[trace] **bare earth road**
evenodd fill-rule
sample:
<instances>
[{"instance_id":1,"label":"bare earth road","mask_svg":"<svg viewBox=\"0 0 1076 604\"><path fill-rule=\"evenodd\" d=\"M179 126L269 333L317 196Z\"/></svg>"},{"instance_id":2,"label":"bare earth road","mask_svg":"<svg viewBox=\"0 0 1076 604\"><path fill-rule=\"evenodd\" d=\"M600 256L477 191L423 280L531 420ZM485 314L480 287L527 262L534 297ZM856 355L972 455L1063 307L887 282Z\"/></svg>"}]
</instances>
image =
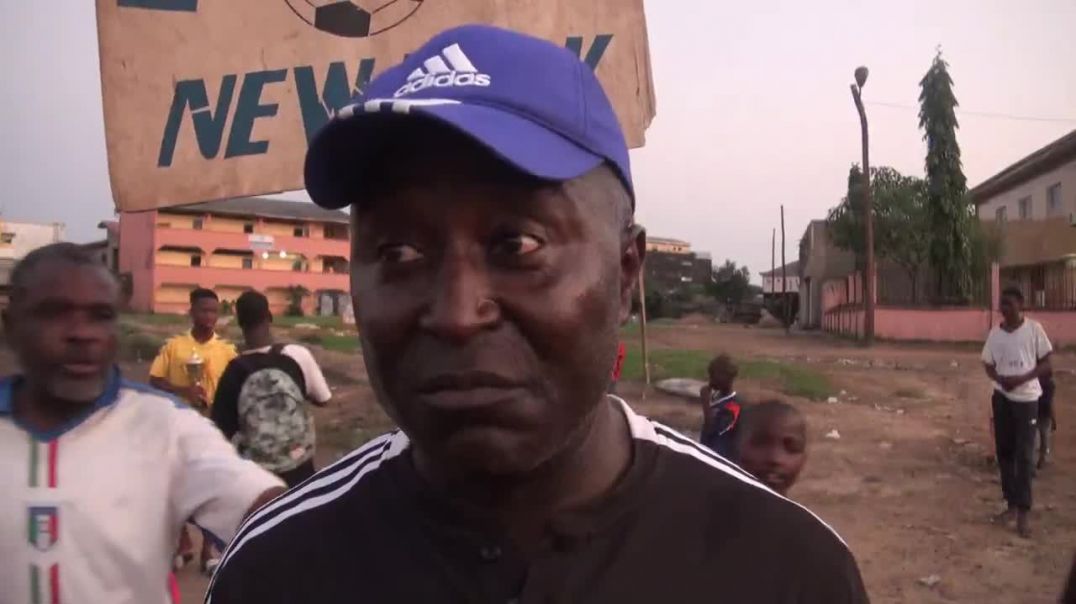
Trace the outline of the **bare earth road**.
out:
<instances>
[{"instance_id":1,"label":"bare earth road","mask_svg":"<svg viewBox=\"0 0 1076 604\"><path fill-rule=\"evenodd\" d=\"M982 372L976 347L879 345L867 352L841 340L738 327L678 325L652 329L652 347L731 352L739 358L759 358L804 365L829 377L841 402L830 404L780 395L773 384L745 381L739 387L749 400L778 395L796 404L808 416L810 458L801 480L790 493L840 532L858 559L874 603L946 603L950 602L1024 604L1056 602L1076 547L1076 422L1069 414L1076 392L1076 355L1064 352L1055 356L1059 387L1057 401L1059 423L1054 462L1035 480L1034 538L1018 539L1012 529L991 524L988 518L1001 509L1000 489L992 458L992 440L988 430L990 386ZM336 389L335 406L318 416L323 463L390 425L367 387L360 355L316 351ZM639 409L687 432L697 430L700 422L695 406L651 391L644 399L642 386L628 382L621 391ZM180 573L184 604L200 603L206 582L191 568ZM124 366L130 377L145 377L145 363ZM840 432L839 440L823 438L831 429ZM3 356L4 368L10 368L10 356Z\"/></svg>"}]
</instances>

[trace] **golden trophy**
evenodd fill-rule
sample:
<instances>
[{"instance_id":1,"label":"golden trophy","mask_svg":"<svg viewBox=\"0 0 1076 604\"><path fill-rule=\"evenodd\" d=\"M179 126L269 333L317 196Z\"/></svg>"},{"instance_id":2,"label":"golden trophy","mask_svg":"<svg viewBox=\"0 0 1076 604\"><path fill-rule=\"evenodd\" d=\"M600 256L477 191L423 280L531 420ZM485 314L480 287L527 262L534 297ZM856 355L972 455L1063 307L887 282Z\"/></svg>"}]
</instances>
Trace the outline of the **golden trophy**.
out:
<instances>
[{"instance_id":1,"label":"golden trophy","mask_svg":"<svg viewBox=\"0 0 1076 604\"><path fill-rule=\"evenodd\" d=\"M185 364L185 369L189 384L192 386L202 386L202 382L205 374L205 363L197 351L193 351L191 356ZM202 400L194 400L190 401L195 408L204 411L207 406L206 402Z\"/></svg>"}]
</instances>

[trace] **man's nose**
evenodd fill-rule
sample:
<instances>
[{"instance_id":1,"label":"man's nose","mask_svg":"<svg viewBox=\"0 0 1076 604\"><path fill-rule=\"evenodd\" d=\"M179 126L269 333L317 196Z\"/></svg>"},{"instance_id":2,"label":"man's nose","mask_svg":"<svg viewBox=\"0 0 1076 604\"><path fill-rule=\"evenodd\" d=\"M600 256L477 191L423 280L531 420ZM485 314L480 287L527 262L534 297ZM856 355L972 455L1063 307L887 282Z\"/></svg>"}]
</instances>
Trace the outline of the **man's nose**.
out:
<instances>
[{"instance_id":1,"label":"man's nose","mask_svg":"<svg viewBox=\"0 0 1076 604\"><path fill-rule=\"evenodd\" d=\"M103 337L103 332L99 322L93 320L84 313L78 312L72 312L67 322L66 337L69 341L86 342L98 340Z\"/></svg>"},{"instance_id":2,"label":"man's nose","mask_svg":"<svg viewBox=\"0 0 1076 604\"><path fill-rule=\"evenodd\" d=\"M429 304L419 323L423 328L442 338L453 341L465 341L483 330L495 325L500 319L500 308L491 289L490 276L483 260L461 252L455 252L446 255L434 285Z\"/></svg>"}]
</instances>

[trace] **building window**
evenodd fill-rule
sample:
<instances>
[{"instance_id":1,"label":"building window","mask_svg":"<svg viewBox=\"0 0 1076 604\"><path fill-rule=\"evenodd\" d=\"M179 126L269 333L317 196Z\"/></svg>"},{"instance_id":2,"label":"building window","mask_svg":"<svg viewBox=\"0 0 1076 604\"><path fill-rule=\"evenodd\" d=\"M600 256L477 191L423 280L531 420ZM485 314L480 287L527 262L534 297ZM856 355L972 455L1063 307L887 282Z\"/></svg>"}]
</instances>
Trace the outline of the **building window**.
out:
<instances>
[{"instance_id":1,"label":"building window","mask_svg":"<svg viewBox=\"0 0 1076 604\"><path fill-rule=\"evenodd\" d=\"M1031 218L1031 198L1030 197L1019 200L1019 208L1018 206L1019 214L1019 218L1022 220L1027 220Z\"/></svg>"},{"instance_id":2,"label":"building window","mask_svg":"<svg viewBox=\"0 0 1076 604\"><path fill-rule=\"evenodd\" d=\"M348 226L345 224L339 224L329 223L324 226L324 237L327 239L344 240L348 240Z\"/></svg>"},{"instance_id":3,"label":"building window","mask_svg":"<svg viewBox=\"0 0 1076 604\"><path fill-rule=\"evenodd\" d=\"M245 223L243 229L244 233L247 234L253 234L254 232L254 224L252 223Z\"/></svg>"},{"instance_id":4,"label":"building window","mask_svg":"<svg viewBox=\"0 0 1076 604\"><path fill-rule=\"evenodd\" d=\"M1001 206L996 209L995 213L995 217L996 221L1000 224L1007 222L1007 206Z\"/></svg>"},{"instance_id":5,"label":"building window","mask_svg":"<svg viewBox=\"0 0 1076 604\"><path fill-rule=\"evenodd\" d=\"M244 257L246 258L242 258L242 269L253 269L253 258L249 257Z\"/></svg>"},{"instance_id":6,"label":"building window","mask_svg":"<svg viewBox=\"0 0 1076 604\"><path fill-rule=\"evenodd\" d=\"M13 243L15 236L15 232L5 232L0 234L0 243L9 244Z\"/></svg>"},{"instance_id":7,"label":"building window","mask_svg":"<svg viewBox=\"0 0 1076 604\"><path fill-rule=\"evenodd\" d=\"M203 218L194 218L192 222L192 228L195 230L203 230Z\"/></svg>"},{"instance_id":8,"label":"building window","mask_svg":"<svg viewBox=\"0 0 1076 604\"><path fill-rule=\"evenodd\" d=\"M300 260L295 260L292 265L292 271L297 272L303 272L303 262L300 258Z\"/></svg>"},{"instance_id":9,"label":"building window","mask_svg":"<svg viewBox=\"0 0 1076 604\"><path fill-rule=\"evenodd\" d=\"M296 226L293 230L293 235L296 237L306 237L306 228L302 226Z\"/></svg>"},{"instance_id":10,"label":"building window","mask_svg":"<svg viewBox=\"0 0 1076 604\"><path fill-rule=\"evenodd\" d=\"M190 267L202 267L202 255L192 255L190 258Z\"/></svg>"},{"instance_id":11,"label":"building window","mask_svg":"<svg viewBox=\"0 0 1076 604\"><path fill-rule=\"evenodd\" d=\"M1051 217L1060 216L1064 214L1062 201L1061 188L1061 183L1057 183L1047 188L1047 215Z\"/></svg>"}]
</instances>

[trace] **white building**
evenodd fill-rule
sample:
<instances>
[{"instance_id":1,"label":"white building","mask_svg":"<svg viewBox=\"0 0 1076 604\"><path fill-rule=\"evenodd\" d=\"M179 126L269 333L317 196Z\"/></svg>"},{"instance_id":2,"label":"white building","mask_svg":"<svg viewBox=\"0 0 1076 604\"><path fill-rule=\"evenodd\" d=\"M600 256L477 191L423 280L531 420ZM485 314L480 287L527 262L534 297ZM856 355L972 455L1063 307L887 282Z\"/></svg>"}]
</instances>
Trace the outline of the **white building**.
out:
<instances>
[{"instance_id":1,"label":"white building","mask_svg":"<svg viewBox=\"0 0 1076 604\"><path fill-rule=\"evenodd\" d=\"M784 273L780 266L774 271L770 271L761 273L762 281L763 295L783 294L784 293L798 295L800 286L799 263L797 260L784 266ZM785 281L787 278L787 286Z\"/></svg>"},{"instance_id":2,"label":"white building","mask_svg":"<svg viewBox=\"0 0 1076 604\"><path fill-rule=\"evenodd\" d=\"M37 248L63 240L66 226L62 223L43 224L12 221L0 218L0 259L11 260L18 260Z\"/></svg>"}]
</instances>

